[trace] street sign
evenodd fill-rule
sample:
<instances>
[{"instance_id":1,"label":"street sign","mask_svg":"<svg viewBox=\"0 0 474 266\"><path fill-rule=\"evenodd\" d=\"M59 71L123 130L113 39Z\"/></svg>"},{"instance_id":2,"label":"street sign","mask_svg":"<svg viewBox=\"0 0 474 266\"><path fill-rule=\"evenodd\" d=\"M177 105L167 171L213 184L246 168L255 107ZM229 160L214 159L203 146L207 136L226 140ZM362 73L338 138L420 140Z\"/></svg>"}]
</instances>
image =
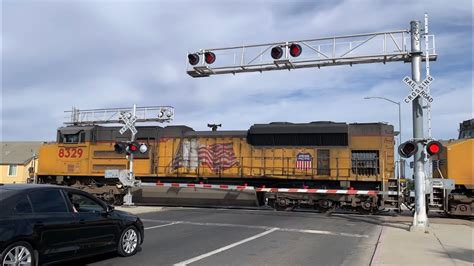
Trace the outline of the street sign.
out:
<instances>
[{"instance_id":1,"label":"street sign","mask_svg":"<svg viewBox=\"0 0 474 266\"><path fill-rule=\"evenodd\" d=\"M409 87L413 90L410 93L404 100L405 103L409 103L413 100L418 96L421 96L426 99L429 103L433 102L433 99L427 91L428 88L434 80L434 78L430 76L428 76L420 83L419 84L414 81L409 77L405 76L402 81Z\"/></svg>"},{"instance_id":2,"label":"street sign","mask_svg":"<svg viewBox=\"0 0 474 266\"><path fill-rule=\"evenodd\" d=\"M137 117L129 113L121 113L120 118L125 124L119 131L120 134L124 134L127 130L130 130L134 136L137 134L137 131L134 125L137 119Z\"/></svg>"}]
</instances>

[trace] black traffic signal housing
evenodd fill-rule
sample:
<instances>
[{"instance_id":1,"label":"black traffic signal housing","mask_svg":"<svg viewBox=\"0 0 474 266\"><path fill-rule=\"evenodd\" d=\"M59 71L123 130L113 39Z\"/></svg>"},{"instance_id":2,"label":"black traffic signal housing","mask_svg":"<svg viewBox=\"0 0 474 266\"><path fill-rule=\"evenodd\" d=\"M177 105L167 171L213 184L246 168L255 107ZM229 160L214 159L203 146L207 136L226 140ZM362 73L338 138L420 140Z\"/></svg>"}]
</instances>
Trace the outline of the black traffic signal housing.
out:
<instances>
[{"instance_id":1,"label":"black traffic signal housing","mask_svg":"<svg viewBox=\"0 0 474 266\"><path fill-rule=\"evenodd\" d=\"M127 147L127 143L125 142L116 142L114 145L114 150L115 152L120 154L125 152Z\"/></svg>"},{"instance_id":2,"label":"black traffic signal housing","mask_svg":"<svg viewBox=\"0 0 474 266\"><path fill-rule=\"evenodd\" d=\"M199 62L199 55L195 53L191 53L193 54L188 54L188 60L191 65L197 65Z\"/></svg>"},{"instance_id":3,"label":"black traffic signal housing","mask_svg":"<svg viewBox=\"0 0 474 266\"><path fill-rule=\"evenodd\" d=\"M443 150L443 146L439 141L431 140L430 142L429 140L425 147L426 151L429 156L431 156L439 154Z\"/></svg>"},{"instance_id":4,"label":"black traffic signal housing","mask_svg":"<svg viewBox=\"0 0 474 266\"><path fill-rule=\"evenodd\" d=\"M283 50L280 46L276 46L271 49L271 57L275 60L276 60L280 59L283 55Z\"/></svg>"},{"instance_id":5,"label":"black traffic signal housing","mask_svg":"<svg viewBox=\"0 0 474 266\"><path fill-rule=\"evenodd\" d=\"M415 141L411 140L409 141L407 141L401 144L398 148L399 155L404 158L408 158L414 155L418 150L417 144Z\"/></svg>"},{"instance_id":6,"label":"black traffic signal housing","mask_svg":"<svg viewBox=\"0 0 474 266\"><path fill-rule=\"evenodd\" d=\"M211 64L215 62L216 58L216 55L212 52L205 52L204 55L205 61L207 64Z\"/></svg>"}]
</instances>

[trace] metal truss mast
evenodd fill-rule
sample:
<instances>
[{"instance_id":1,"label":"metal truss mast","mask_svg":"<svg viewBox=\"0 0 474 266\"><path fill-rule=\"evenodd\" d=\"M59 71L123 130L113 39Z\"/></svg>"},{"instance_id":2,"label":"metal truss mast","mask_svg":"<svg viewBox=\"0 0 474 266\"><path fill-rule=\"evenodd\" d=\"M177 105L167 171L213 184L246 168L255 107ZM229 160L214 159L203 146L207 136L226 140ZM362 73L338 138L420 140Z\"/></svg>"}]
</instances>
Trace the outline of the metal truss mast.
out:
<instances>
[{"instance_id":1,"label":"metal truss mast","mask_svg":"<svg viewBox=\"0 0 474 266\"><path fill-rule=\"evenodd\" d=\"M71 121L63 123L67 125L84 125L101 124L122 123L121 115L131 112L133 108L116 108L98 109L80 110L74 107L73 107L71 111L65 111L69 116ZM174 117L174 107L168 106L151 106L149 107L136 107L135 114L136 118L136 122L170 122Z\"/></svg>"},{"instance_id":2,"label":"metal truss mast","mask_svg":"<svg viewBox=\"0 0 474 266\"><path fill-rule=\"evenodd\" d=\"M315 39L297 40L261 44L236 46L223 48L202 49L195 53L199 58L199 63L194 65L188 62L187 73L193 77L207 77L211 75L226 74L233 74L245 72L258 72L287 69L291 69L345 65L394 62L398 61L411 62L411 52L407 47L410 43L410 30L397 30L382 32L329 37ZM434 35L427 36L429 51L428 59L434 62L437 58ZM275 47L281 47L284 53L282 57L278 59L272 58L270 51ZM293 58L289 50L292 43L301 46L301 54ZM216 55L212 63L207 63L204 56L210 52Z\"/></svg>"}]
</instances>

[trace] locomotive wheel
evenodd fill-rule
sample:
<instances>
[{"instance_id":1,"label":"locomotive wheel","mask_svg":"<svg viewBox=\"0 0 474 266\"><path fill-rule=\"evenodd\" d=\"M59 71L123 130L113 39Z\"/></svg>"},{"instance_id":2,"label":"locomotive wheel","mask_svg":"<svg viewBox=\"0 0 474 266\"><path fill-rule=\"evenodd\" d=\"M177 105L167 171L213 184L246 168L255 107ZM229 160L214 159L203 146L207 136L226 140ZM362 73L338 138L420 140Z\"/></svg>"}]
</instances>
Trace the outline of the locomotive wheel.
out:
<instances>
[{"instance_id":1,"label":"locomotive wheel","mask_svg":"<svg viewBox=\"0 0 474 266\"><path fill-rule=\"evenodd\" d=\"M275 202L274 203L274 209L278 211L290 211L294 209L295 207L290 204L287 199L283 198L277 198Z\"/></svg>"}]
</instances>

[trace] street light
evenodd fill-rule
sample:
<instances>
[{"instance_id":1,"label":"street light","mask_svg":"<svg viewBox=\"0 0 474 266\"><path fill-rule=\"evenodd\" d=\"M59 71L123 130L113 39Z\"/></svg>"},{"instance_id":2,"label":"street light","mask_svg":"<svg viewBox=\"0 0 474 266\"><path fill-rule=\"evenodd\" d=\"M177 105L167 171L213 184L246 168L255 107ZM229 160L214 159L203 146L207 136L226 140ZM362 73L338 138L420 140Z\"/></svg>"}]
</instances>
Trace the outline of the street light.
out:
<instances>
[{"instance_id":1,"label":"street light","mask_svg":"<svg viewBox=\"0 0 474 266\"><path fill-rule=\"evenodd\" d=\"M372 97L364 97L364 99L381 99L392 103L398 105L399 126L399 145L403 144L402 143L402 132L401 113L401 106L400 102L397 102L384 97L374 96ZM398 161L398 182L397 188L398 186L398 194L400 194L400 188L401 170L401 158L398 152L397 151ZM398 197L398 208L400 208L400 195Z\"/></svg>"}]
</instances>

